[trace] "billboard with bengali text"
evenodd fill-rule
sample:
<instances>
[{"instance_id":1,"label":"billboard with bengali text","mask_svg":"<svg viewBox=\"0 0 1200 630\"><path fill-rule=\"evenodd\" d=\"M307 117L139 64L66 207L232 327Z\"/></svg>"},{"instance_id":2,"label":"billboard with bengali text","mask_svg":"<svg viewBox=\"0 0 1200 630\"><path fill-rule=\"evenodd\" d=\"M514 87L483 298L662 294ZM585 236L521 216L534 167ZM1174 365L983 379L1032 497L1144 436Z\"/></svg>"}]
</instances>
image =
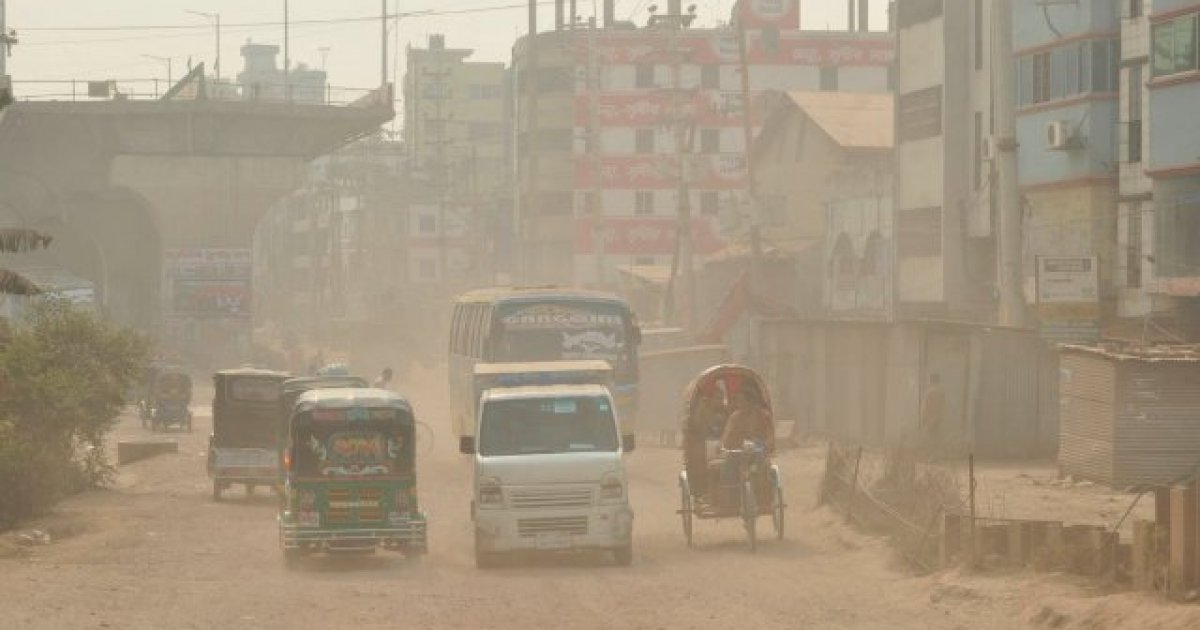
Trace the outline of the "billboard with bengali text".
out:
<instances>
[{"instance_id":1,"label":"billboard with bengali text","mask_svg":"<svg viewBox=\"0 0 1200 630\"><path fill-rule=\"evenodd\" d=\"M626 255L641 256L668 255L674 252L679 223L674 217L608 217L603 220L600 236L603 240L603 253L607 255ZM722 247L723 243L710 219L699 217L692 219L692 235L696 253L701 255L713 253ZM594 220L589 217L575 219L575 252L583 254L595 253L595 241Z\"/></svg>"}]
</instances>

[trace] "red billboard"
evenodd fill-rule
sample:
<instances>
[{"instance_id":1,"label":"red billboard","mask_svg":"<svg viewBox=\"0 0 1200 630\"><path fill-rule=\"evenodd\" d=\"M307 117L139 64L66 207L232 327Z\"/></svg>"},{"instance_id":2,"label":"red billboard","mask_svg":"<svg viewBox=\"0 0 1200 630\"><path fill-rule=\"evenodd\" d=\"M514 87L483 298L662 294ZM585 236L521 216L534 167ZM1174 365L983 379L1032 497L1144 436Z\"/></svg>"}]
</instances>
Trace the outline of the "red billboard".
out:
<instances>
[{"instance_id":1,"label":"red billboard","mask_svg":"<svg viewBox=\"0 0 1200 630\"><path fill-rule=\"evenodd\" d=\"M668 255L674 252L679 220L669 217L608 217L603 219L600 235L603 240L603 253L607 255ZM724 246L710 219L698 217L692 219L692 235L695 253L703 255L712 253ZM582 254L595 253L594 219L588 217L575 219L575 252Z\"/></svg>"},{"instance_id":2,"label":"red billboard","mask_svg":"<svg viewBox=\"0 0 1200 630\"><path fill-rule=\"evenodd\" d=\"M777 37L766 37L760 32L751 31L747 38L747 62L752 65L870 66L886 66L892 63L894 56L894 44L890 39L853 37L792 31L779 33ZM688 64L739 64L737 35L733 30L724 29L691 33L672 39L652 31L623 31L603 34L595 45L599 62L606 65L670 64L675 58L671 50L680 50ZM576 47L577 61L582 64L588 60L588 41L582 38Z\"/></svg>"},{"instance_id":3,"label":"red billboard","mask_svg":"<svg viewBox=\"0 0 1200 630\"><path fill-rule=\"evenodd\" d=\"M598 170L601 188L623 190L652 190L673 189L679 186L680 170L678 157L673 154L637 154L635 155L601 156ZM692 154L684 161L687 166L686 176L688 184L694 189L709 190L733 190L746 188L747 176L744 154L738 153ZM594 188L592 159L587 155L575 157L575 188L580 189Z\"/></svg>"}]
</instances>

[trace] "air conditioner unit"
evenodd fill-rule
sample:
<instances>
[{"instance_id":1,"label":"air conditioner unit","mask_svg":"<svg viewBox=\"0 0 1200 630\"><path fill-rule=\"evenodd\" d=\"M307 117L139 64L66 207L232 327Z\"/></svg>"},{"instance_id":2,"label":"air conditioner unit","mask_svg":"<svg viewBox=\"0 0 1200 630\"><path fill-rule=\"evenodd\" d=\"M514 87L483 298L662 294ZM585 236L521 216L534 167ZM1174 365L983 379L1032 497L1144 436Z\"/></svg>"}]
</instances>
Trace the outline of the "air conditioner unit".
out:
<instances>
[{"instance_id":1,"label":"air conditioner unit","mask_svg":"<svg viewBox=\"0 0 1200 630\"><path fill-rule=\"evenodd\" d=\"M1046 135L1048 148L1052 150L1064 150L1077 148L1079 143L1075 129L1069 121L1051 121L1046 124Z\"/></svg>"}]
</instances>

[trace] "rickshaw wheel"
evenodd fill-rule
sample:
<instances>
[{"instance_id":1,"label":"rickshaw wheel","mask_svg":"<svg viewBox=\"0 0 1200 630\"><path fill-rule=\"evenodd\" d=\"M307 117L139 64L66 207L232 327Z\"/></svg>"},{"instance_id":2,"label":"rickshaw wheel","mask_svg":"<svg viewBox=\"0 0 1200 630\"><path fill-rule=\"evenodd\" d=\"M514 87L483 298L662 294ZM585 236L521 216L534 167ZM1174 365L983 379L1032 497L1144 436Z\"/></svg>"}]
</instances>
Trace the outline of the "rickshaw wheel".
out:
<instances>
[{"instance_id":1,"label":"rickshaw wheel","mask_svg":"<svg viewBox=\"0 0 1200 630\"><path fill-rule=\"evenodd\" d=\"M782 487L776 486L774 494L773 517L773 523L777 539L782 541L785 531L785 510Z\"/></svg>"},{"instance_id":2,"label":"rickshaw wheel","mask_svg":"<svg viewBox=\"0 0 1200 630\"><path fill-rule=\"evenodd\" d=\"M681 507L680 512L683 530L687 546L691 547L693 543L693 510L692 499L690 491L690 486L686 477L681 477L680 481L681 503Z\"/></svg>"},{"instance_id":3,"label":"rickshaw wheel","mask_svg":"<svg viewBox=\"0 0 1200 630\"><path fill-rule=\"evenodd\" d=\"M757 502L752 481L748 480L743 483L741 501L742 499L742 515L747 536L747 541L751 551L755 551L757 547L756 521L758 515Z\"/></svg>"}]
</instances>

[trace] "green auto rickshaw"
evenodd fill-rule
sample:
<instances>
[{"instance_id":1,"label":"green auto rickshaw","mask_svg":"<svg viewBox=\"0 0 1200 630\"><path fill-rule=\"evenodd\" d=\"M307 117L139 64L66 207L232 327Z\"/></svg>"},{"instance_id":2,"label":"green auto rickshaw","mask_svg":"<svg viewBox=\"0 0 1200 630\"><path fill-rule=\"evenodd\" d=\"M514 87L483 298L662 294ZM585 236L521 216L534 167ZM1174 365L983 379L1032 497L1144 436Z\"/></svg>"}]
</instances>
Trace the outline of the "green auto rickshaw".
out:
<instances>
[{"instance_id":1,"label":"green auto rickshaw","mask_svg":"<svg viewBox=\"0 0 1200 630\"><path fill-rule=\"evenodd\" d=\"M416 484L414 414L407 399L388 391L367 388L315 389L300 395L294 406L282 446L284 489L284 499L278 519L280 543L289 568L302 556L319 552L372 552L380 548L413 556L427 551L426 517L419 507Z\"/></svg>"}]
</instances>

